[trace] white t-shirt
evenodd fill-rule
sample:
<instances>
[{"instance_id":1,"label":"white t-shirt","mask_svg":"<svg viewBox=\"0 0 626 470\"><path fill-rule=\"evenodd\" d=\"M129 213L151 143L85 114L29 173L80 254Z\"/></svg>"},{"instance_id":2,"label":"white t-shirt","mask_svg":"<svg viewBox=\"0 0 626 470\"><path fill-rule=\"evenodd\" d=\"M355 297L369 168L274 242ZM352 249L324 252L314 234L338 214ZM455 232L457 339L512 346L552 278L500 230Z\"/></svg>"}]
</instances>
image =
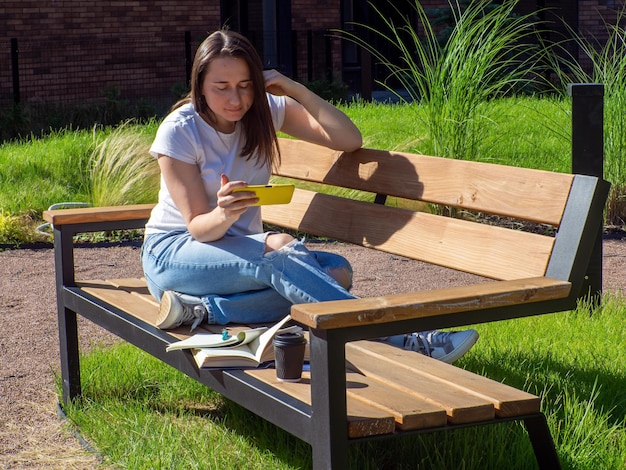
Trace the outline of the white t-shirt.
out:
<instances>
[{"instance_id":1,"label":"white t-shirt","mask_svg":"<svg viewBox=\"0 0 626 470\"><path fill-rule=\"evenodd\" d=\"M155 139L149 152L156 157L161 154L195 165L199 168L212 209L217 205L217 192L220 187L222 173L227 175L231 181L241 180L251 184L267 184L271 170L265 165L261 167L254 158L246 159L240 155L244 145L242 124L238 121L232 134L219 133L196 113L192 104L187 104L171 112L163 121L157 131ZM175 205L162 176L161 178L159 196L157 203L146 226L145 235L187 229L181 213ZM250 207L228 230L227 235L245 235L259 233L263 230L259 207ZM280 130L283 124L285 113L285 98L267 94L275 130Z\"/></svg>"}]
</instances>

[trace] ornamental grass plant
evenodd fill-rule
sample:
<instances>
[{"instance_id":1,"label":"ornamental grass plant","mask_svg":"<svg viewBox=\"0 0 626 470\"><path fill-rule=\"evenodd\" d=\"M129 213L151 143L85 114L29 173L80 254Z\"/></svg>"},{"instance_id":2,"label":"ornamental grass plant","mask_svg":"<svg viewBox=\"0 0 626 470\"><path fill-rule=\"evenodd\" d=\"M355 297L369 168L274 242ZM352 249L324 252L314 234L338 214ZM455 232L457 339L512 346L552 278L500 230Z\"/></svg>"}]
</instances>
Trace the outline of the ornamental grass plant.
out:
<instances>
[{"instance_id":1,"label":"ornamental grass plant","mask_svg":"<svg viewBox=\"0 0 626 470\"><path fill-rule=\"evenodd\" d=\"M570 35L574 38L554 45L556 49L561 50L561 54L551 56L553 60L552 70L558 74L559 82L564 84L573 82L584 83L599 83L604 85L604 130L605 178L613 183L607 204L606 217L607 223L613 225L624 225L626 218L626 145L626 30L623 25L626 21L626 4L618 11L615 24L604 21L606 38L588 38L569 28ZM573 40L576 45L576 49L581 51L591 66L590 70L582 66L580 61L572 57L567 47Z\"/></svg>"},{"instance_id":2,"label":"ornamental grass plant","mask_svg":"<svg viewBox=\"0 0 626 470\"><path fill-rule=\"evenodd\" d=\"M91 154L87 168L88 201L94 206L109 206L149 203L157 201L160 173L157 161L149 152L150 144L155 136L150 132L151 126L137 125L131 121L127 121L113 130L94 150Z\"/></svg>"},{"instance_id":3,"label":"ornamental grass plant","mask_svg":"<svg viewBox=\"0 0 626 470\"><path fill-rule=\"evenodd\" d=\"M341 35L371 53L375 60L389 71L389 78L399 83L420 106L413 109L415 118L424 123L433 147L426 151L436 155L461 159L477 159L481 137L485 128L491 124L487 102L529 86L541 77L539 63L545 51L538 47L539 22L534 13L516 16L513 12L518 0L504 0L499 6L488 0L465 2L448 0L453 19L448 38L441 42L438 29L420 1L407 1L406 10L394 3L392 7L399 23L388 17L372 2L371 7L380 18L385 28L379 29L357 23L358 32L341 31ZM378 37L394 51L389 54L377 50L368 36ZM380 84L394 92L393 88L384 82ZM418 20L418 26L413 21L414 15Z\"/></svg>"}]
</instances>

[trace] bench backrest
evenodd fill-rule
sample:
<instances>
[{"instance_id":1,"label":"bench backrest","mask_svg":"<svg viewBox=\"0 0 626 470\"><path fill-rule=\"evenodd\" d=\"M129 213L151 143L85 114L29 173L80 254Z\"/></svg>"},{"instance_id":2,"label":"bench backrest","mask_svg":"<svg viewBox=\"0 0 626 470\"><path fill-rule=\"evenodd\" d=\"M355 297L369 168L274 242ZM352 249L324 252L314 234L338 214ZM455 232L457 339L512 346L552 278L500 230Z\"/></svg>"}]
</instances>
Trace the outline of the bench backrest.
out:
<instances>
[{"instance_id":1,"label":"bench backrest","mask_svg":"<svg viewBox=\"0 0 626 470\"><path fill-rule=\"evenodd\" d=\"M264 206L263 217L266 222L284 227L378 249L383 251L496 279L506 280L548 275L570 281L573 266L558 267L552 253L558 252L559 256L568 251L572 260L578 255L579 245L588 243L601 225L602 210L609 186L597 178L396 152L366 149L345 153L300 141L281 139L282 164L273 173L278 176L373 193L369 199L381 202L388 196L399 198L391 206L321 193L298 188L290 205ZM537 233L520 230L514 223L483 223L480 214L490 214L558 229L558 235ZM428 210L430 204L455 208L459 217L444 216ZM422 202L424 211L401 208L407 200ZM554 245L564 231L568 232L569 243L560 247Z\"/></svg>"},{"instance_id":2,"label":"bench backrest","mask_svg":"<svg viewBox=\"0 0 626 470\"><path fill-rule=\"evenodd\" d=\"M362 148L354 153L339 152L305 142L281 139L282 162L274 175L317 184L315 190L297 189L290 205L263 206L263 217L266 222L283 227L369 247L395 254L499 280L512 280L543 276L570 282L574 299L580 295L591 255L601 233L604 207L610 185L605 181L592 176L564 174L521 168ZM69 209L44 212L44 218L59 230L67 231L70 236L64 243L70 243L72 233L142 227L148 217L153 204L131 206ZM339 196L323 194L325 185L372 193L369 202L350 198L350 190ZM515 221L555 228L551 233L536 233L518 229ZM449 217L428 209L431 204L454 208L460 217ZM500 220L495 224L479 214L488 214L507 218L505 227ZM399 199L383 204L388 195ZM408 200L414 206L404 209Z\"/></svg>"}]
</instances>

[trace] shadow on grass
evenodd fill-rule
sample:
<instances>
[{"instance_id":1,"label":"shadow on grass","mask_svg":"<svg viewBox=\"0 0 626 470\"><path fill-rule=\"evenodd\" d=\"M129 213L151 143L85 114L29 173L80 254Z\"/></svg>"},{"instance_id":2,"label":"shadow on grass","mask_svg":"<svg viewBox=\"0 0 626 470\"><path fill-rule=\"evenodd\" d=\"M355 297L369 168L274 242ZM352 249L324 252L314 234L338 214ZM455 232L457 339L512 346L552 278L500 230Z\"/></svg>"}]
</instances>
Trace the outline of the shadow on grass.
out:
<instances>
[{"instance_id":1,"label":"shadow on grass","mask_svg":"<svg viewBox=\"0 0 626 470\"><path fill-rule=\"evenodd\" d=\"M311 448L304 442L138 350L136 360L129 356L129 345L98 351L92 359L89 353L83 362L86 403L117 402L122 409L131 402L136 402L160 415L182 418L193 417L209 420L264 453L269 453L289 467L308 468L312 467ZM458 468L471 469L495 468L528 469L538 467L528 436L521 422L506 422L500 424L465 428L442 432L430 432L405 436L398 439L380 439L355 443L350 448L350 468L370 469ZM593 408L611 412L608 427L617 426L625 420L626 393L621 385L626 382L625 373L612 374L593 364L577 367L556 360L548 354L541 355L537 351L497 352L488 355L468 354L458 363L464 368L544 397L544 412L559 423L577 419L563 404L563 395L567 395L567 390L575 391L576 399L572 405L588 401ZM569 448L577 444L576 438L563 438L560 434L573 432L558 424L559 430L552 429L554 440L565 439L558 448L563 468L581 468L578 455ZM113 362L123 365L123 374L111 375L104 356L113 356ZM592 441L589 446L602 446L602 442ZM179 389L187 389L186 393L180 394ZM147 462L152 456L146 455Z\"/></svg>"},{"instance_id":2,"label":"shadow on grass","mask_svg":"<svg viewBox=\"0 0 626 470\"><path fill-rule=\"evenodd\" d=\"M141 408L151 410L154 414L181 419L196 417L207 420L236 435L263 454L267 452L289 467L303 469L312 468L311 446L200 384L154 359L143 352L127 345L117 345L88 355L83 362L84 372L83 405L77 404L86 413L90 413L89 408L100 403L109 408L115 406L121 408L113 414L124 416L124 410L132 403L138 403ZM350 446L350 468L373 469L456 468L475 469L494 468L533 469L536 464L530 441L521 423L507 422L502 424L465 428L443 432L432 432L403 436L398 439L385 438L355 443ZM111 368L103 365L110 361L124 365L122 374L107 373ZM113 420L105 426L124 426L124 420ZM186 389L172 400L172 390ZM135 349L137 361L129 355L129 349ZM92 442L93 447L100 447L99 442ZM146 463L154 457L145 455Z\"/></svg>"},{"instance_id":3,"label":"shadow on grass","mask_svg":"<svg viewBox=\"0 0 626 470\"><path fill-rule=\"evenodd\" d=\"M462 360L462 366L466 369L498 381L543 397L545 406L559 401L564 390L568 388L575 391L578 398L585 401L593 399L594 407L609 413L611 421L607 424L616 425L623 424L626 419L626 390L623 386L626 381L626 372L614 373L590 363L579 368L555 359L548 354L540 355L536 352L510 352L503 351L492 355L486 360L484 356L469 355ZM506 364L512 367L503 368L500 364Z\"/></svg>"}]
</instances>

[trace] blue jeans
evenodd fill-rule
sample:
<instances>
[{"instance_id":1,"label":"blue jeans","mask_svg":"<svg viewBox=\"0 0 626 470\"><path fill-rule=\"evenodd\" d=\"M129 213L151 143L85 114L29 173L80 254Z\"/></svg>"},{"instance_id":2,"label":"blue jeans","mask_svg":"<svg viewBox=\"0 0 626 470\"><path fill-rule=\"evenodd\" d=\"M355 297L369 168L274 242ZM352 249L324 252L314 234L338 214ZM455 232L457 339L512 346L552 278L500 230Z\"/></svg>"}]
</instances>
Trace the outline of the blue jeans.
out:
<instances>
[{"instance_id":1,"label":"blue jeans","mask_svg":"<svg viewBox=\"0 0 626 470\"><path fill-rule=\"evenodd\" d=\"M142 248L142 263L149 291L159 301L166 289L199 297L207 309L209 324L274 322L284 317L292 304L355 298L327 273L329 269L342 268L352 272L349 262L342 256L330 253L308 250L301 241L295 240L280 249L264 254L266 233L244 236L226 236L214 242L204 243L194 240L187 231L147 235Z\"/></svg>"}]
</instances>

